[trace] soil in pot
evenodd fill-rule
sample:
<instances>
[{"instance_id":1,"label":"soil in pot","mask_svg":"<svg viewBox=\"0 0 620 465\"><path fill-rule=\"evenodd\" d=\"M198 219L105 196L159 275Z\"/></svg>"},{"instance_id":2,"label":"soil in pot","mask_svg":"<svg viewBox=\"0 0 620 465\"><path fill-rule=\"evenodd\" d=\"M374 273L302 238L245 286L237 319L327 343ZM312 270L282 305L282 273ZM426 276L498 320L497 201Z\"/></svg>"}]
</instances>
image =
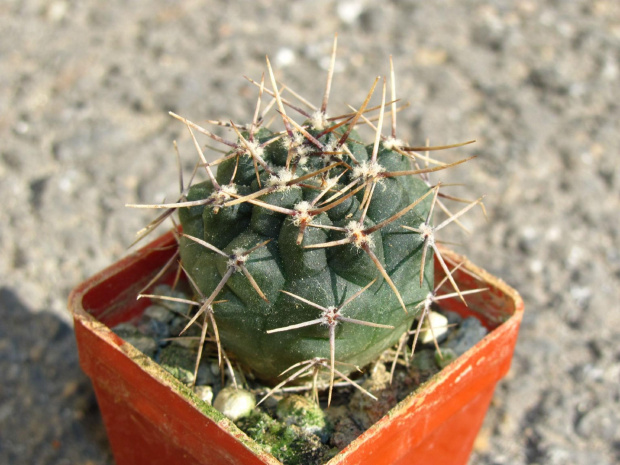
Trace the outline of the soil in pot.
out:
<instances>
[{"instance_id":1,"label":"soil in pot","mask_svg":"<svg viewBox=\"0 0 620 465\"><path fill-rule=\"evenodd\" d=\"M221 370L215 341L207 342L197 372L195 366L201 329L194 325L180 337L192 309L185 303L153 298L150 305L139 317L119 324L112 328L115 333L157 362L181 383L192 388L198 398L226 413L238 427L284 464L323 464L387 413L390 409L438 372L452 360L462 354L486 335L487 329L474 317L464 318L434 305L434 331L439 351L428 329L420 335L414 357L407 359L402 355L410 350L414 335L412 334L404 351L396 348L386 351L380 359L354 376L355 386L342 381L336 383L329 408L327 408L327 390L319 390L317 407L311 385L288 386L272 391L235 364L234 359L225 357ZM167 285L158 285L152 290L153 295L191 300L191 295L181 282L174 289ZM258 407L255 401L268 396Z\"/></svg>"}]
</instances>

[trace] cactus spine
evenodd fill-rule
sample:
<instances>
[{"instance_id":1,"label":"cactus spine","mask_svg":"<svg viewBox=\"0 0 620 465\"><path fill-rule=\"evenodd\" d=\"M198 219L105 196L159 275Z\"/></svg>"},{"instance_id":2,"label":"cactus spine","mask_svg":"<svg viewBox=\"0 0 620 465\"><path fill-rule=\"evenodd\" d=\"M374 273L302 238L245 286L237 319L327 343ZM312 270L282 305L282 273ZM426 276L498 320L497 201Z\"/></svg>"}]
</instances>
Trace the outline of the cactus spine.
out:
<instances>
[{"instance_id":1,"label":"cactus spine","mask_svg":"<svg viewBox=\"0 0 620 465\"><path fill-rule=\"evenodd\" d=\"M246 125L226 124L236 133L236 141L225 140L185 118L172 114L187 126L199 155L198 171L205 171L206 181L192 185L176 203L155 206L168 209L160 219L177 209L184 232L179 239L181 263L199 298L199 308L186 327L198 321L203 323L203 339L208 326L218 342L218 349L230 353L263 380L276 385L281 374L290 369L286 382L324 369L332 383L336 374L344 378L356 367L363 367L402 339L433 289L433 254L437 252L431 218L438 197L439 185L431 185L422 175L467 161L419 168L417 151L457 147L409 147L395 138L394 74L392 70L392 137L381 136L386 106L386 79L382 87L382 103L378 109L367 106L381 78L375 80L363 104L355 111L329 119L326 113L336 49L335 43L322 106L307 112L284 100L278 89L269 60L267 64L272 90L268 90L263 79L258 83L259 97L253 121ZM208 163L194 133L200 132L228 146L229 152L217 161ZM266 92L272 96L283 124L283 131L267 130L261 102ZM355 129L360 123L375 127L365 114L379 110L374 142L365 146ZM299 124L288 113L293 109L305 119ZM461 211L449 219L442 227L460 215Z\"/></svg>"}]
</instances>

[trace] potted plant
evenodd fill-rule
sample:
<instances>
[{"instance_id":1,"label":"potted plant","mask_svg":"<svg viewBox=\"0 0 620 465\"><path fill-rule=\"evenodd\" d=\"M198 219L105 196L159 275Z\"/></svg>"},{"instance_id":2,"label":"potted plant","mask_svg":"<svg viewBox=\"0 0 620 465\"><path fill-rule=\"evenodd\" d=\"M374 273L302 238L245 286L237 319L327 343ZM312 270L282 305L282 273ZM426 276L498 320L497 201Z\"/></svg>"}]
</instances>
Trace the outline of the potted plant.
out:
<instances>
[{"instance_id":1,"label":"potted plant","mask_svg":"<svg viewBox=\"0 0 620 465\"><path fill-rule=\"evenodd\" d=\"M144 290L157 282L176 282L181 269L194 294L184 331L199 325L200 340L194 375L198 372L202 348L209 333L215 342L220 365L231 358L265 385L280 387L286 382L325 384L329 406L336 377L362 390L351 376L357 367L365 367L393 345L402 348L412 338L413 350L434 302L441 299L442 308L479 319L491 333L406 398L328 463L465 463L497 382L508 370L524 305L515 291L458 255L439 247L434 234L481 202L480 198L452 214L442 201L451 198L428 180L427 174L461 164L433 161L428 152L465 145L409 147L395 137L396 97L391 72L391 101L386 104L387 82L383 80L381 105L373 109L368 104L381 79L377 78L361 107L330 119L327 112L336 47L335 43L322 106L304 110L284 98L267 59L271 90L258 81L258 103L251 124L223 123L237 135L229 141L184 118L172 114L187 126L200 159L194 172L204 172L206 180L183 189L177 202L148 206L164 212L145 229L147 233L176 211L182 225L78 287L70 297L82 367L92 379L117 463L279 463L212 406L198 401L193 392L108 328L139 316L156 296ZM200 132L228 146L230 152L214 162L208 162L194 132ZM265 114L274 105L282 121L282 131L266 129ZM366 147L355 128L363 123L374 129L374 141ZM448 219L433 227L433 214L437 205L449 213ZM391 137L381 135L388 105L392 121ZM291 109L304 116L301 124L290 117ZM266 93L274 98L264 109L261 105ZM376 127L368 113L377 110Z\"/></svg>"}]
</instances>

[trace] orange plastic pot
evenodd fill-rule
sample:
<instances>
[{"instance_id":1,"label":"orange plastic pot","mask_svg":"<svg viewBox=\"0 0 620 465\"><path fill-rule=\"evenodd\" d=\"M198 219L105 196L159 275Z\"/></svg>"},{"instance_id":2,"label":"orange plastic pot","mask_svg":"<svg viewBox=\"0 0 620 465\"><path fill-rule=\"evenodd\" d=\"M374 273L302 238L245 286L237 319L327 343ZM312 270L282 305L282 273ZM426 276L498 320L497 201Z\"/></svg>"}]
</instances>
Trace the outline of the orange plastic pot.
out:
<instances>
[{"instance_id":1,"label":"orange plastic pot","mask_svg":"<svg viewBox=\"0 0 620 465\"><path fill-rule=\"evenodd\" d=\"M218 411L198 401L188 390L154 362L110 331L109 327L138 316L149 303L146 299L136 300L136 294L162 267L171 257L176 247L172 234L168 233L132 255L120 261L78 286L69 297L69 307L73 314L81 366L92 381L117 465L276 464L281 463L264 451ZM402 401L379 421L330 461L328 465L361 464L387 465L404 464L460 465L466 463L497 383L508 372L523 311L523 303L517 292L498 279L468 262L454 274L461 290L482 287L480 283L462 269L469 269L482 278L489 291L468 296L468 308L456 299L442 301L442 307L465 316L475 315L490 331L485 338ZM444 253L458 260L463 259L450 251ZM437 265L438 279L442 269Z\"/></svg>"}]
</instances>

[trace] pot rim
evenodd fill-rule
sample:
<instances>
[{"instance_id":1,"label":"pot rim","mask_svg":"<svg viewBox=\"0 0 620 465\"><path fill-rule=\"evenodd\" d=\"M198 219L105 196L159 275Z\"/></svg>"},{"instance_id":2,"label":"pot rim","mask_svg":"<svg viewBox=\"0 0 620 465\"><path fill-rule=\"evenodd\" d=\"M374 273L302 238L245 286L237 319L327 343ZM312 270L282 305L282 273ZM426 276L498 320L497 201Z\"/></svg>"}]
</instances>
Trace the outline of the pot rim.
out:
<instances>
[{"instance_id":1,"label":"pot rim","mask_svg":"<svg viewBox=\"0 0 620 465\"><path fill-rule=\"evenodd\" d=\"M457 262L465 261L461 269L474 273L501 298L504 305L509 304L512 308L500 318L495 317L486 322L485 326L490 327L489 333L473 347L413 391L373 425L324 465L342 465L366 444L386 434L389 424L415 421L427 402L437 403L445 396L446 386L471 384L474 371L479 371L487 357L476 355L488 350L502 338L508 337L507 347L500 356L505 360L479 375L478 386L491 387L508 372L518 330L524 312L524 303L517 291L498 278L472 263L466 258L442 247L442 255ZM80 284L70 293L68 306L74 317L76 325L81 325L105 340L142 369L150 376L167 387L229 434L237 439L264 463L275 465L282 464L244 433L232 422L211 406L202 402L188 389L156 363L130 344L125 342L91 313L102 310L93 305L97 297L97 289L105 288L106 293L113 292L106 284L122 270L128 270L152 256L152 262L161 261L160 255L171 255L171 246L175 245L174 232L170 231L139 250L129 255ZM420 426L420 438L436 429L440 419L430 419ZM136 306L137 312L149 305L148 299L142 299L143 303ZM134 288L147 283L150 277L142 277ZM460 313L475 314L471 309L460 308ZM118 306L128 303L127 296L123 296ZM458 310L459 302L452 302L452 306ZM436 267L436 273L442 273L441 267ZM88 372L88 368L83 366L84 371ZM442 417L449 416L449 412Z\"/></svg>"}]
</instances>

